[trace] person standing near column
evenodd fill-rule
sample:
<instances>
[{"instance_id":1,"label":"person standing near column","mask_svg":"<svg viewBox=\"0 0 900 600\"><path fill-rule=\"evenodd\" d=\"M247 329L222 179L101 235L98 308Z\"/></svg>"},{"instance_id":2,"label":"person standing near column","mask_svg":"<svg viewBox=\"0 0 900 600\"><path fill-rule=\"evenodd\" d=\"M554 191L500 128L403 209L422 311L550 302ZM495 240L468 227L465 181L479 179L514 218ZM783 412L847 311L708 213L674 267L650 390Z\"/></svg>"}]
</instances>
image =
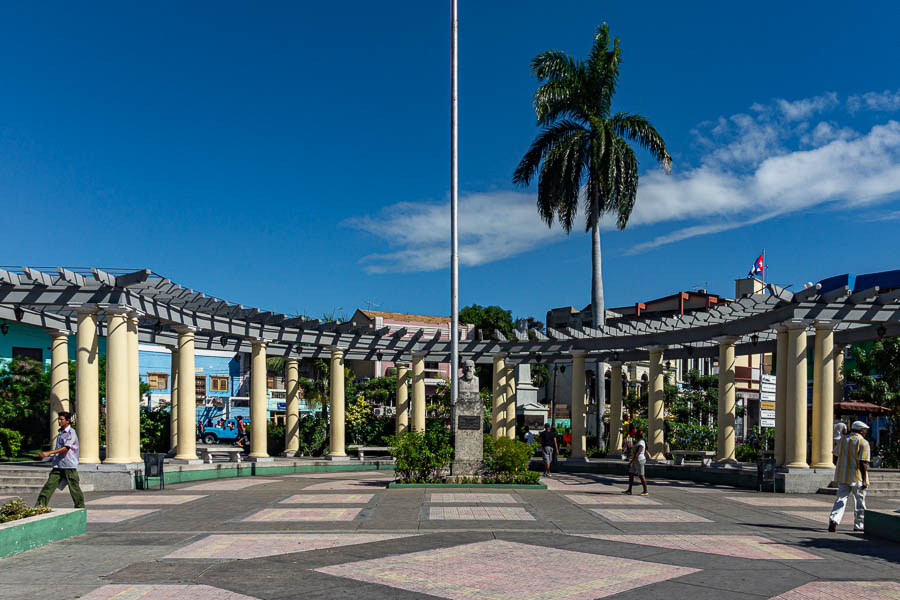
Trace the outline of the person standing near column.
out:
<instances>
[{"instance_id":1,"label":"person standing near column","mask_svg":"<svg viewBox=\"0 0 900 600\"><path fill-rule=\"evenodd\" d=\"M828 528L828 532L835 532L837 527L841 520L850 494L854 495L854 531L863 531L864 527L865 505L865 497L868 484L868 467L871 457L869 444L864 437L869 429L867 425L860 421L855 421L851 426L851 435L844 438L841 443L835 474L835 480L838 484L837 496L830 517Z\"/></svg>"},{"instance_id":2,"label":"person standing near column","mask_svg":"<svg viewBox=\"0 0 900 600\"><path fill-rule=\"evenodd\" d=\"M635 440L632 458L629 467L629 481L627 490L621 493L628 495L632 495L632 489L635 476L638 476L643 487L642 496L648 496L648 492L647 483L645 475L646 451L646 444L639 429L632 434Z\"/></svg>"},{"instance_id":3,"label":"person standing near column","mask_svg":"<svg viewBox=\"0 0 900 600\"><path fill-rule=\"evenodd\" d=\"M59 426L55 450L41 452L40 457L45 458L52 455L52 468L50 474L37 499L36 506L47 506L50 498L62 479L67 483L75 508L84 508L84 496L80 488L77 469L79 456L79 447L77 434L71 426L71 413L62 410L58 415L57 420Z\"/></svg>"}]
</instances>

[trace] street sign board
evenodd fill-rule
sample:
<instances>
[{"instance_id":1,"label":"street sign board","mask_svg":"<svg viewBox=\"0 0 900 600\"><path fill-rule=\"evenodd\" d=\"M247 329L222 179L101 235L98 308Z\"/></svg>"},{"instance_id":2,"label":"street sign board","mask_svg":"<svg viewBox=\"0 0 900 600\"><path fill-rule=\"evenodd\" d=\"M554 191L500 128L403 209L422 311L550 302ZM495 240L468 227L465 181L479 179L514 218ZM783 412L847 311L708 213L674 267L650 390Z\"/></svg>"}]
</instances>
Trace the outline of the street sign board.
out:
<instances>
[{"instance_id":1,"label":"street sign board","mask_svg":"<svg viewBox=\"0 0 900 600\"><path fill-rule=\"evenodd\" d=\"M761 419L769 419L774 420L775 418L775 410L768 410L764 409L760 411L760 415Z\"/></svg>"},{"instance_id":2,"label":"street sign board","mask_svg":"<svg viewBox=\"0 0 900 600\"><path fill-rule=\"evenodd\" d=\"M769 410L774 411L776 408L776 403L773 401L763 400L760 404L760 408L765 411L765 410Z\"/></svg>"},{"instance_id":3,"label":"street sign board","mask_svg":"<svg viewBox=\"0 0 900 600\"><path fill-rule=\"evenodd\" d=\"M760 426L766 428L774 428L775 426L775 419L761 419L760 422Z\"/></svg>"}]
</instances>

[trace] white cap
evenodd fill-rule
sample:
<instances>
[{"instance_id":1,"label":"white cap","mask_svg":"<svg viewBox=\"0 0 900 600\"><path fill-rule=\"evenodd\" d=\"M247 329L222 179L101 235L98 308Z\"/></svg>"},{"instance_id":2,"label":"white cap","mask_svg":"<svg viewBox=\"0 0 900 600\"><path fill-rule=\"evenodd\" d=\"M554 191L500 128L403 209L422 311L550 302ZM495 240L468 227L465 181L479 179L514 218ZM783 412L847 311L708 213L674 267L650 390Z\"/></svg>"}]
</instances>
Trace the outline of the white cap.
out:
<instances>
[{"instance_id":1,"label":"white cap","mask_svg":"<svg viewBox=\"0 0 900 600\"><path fill-rule=\"evenodd\" d=\"M861 421L856 421L852 423L851 428L852 431L858 431L865 430L869 429L869 426L865 423Z\"/></svg>"}]
</instances>

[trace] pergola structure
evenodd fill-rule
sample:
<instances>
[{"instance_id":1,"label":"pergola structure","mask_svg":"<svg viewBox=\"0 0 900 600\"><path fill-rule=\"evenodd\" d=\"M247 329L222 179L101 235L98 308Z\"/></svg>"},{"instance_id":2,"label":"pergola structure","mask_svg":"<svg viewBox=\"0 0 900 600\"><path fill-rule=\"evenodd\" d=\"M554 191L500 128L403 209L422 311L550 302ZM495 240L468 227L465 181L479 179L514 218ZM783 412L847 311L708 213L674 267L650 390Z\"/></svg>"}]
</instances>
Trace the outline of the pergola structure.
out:
<instances>
[{"instance_id":1,"label":"pergola structure","mask_svg":"<svg viewBox=\"0 0 900 600\"><path fill-rule=\"evenodd\" d=\"M51 333L51 431L55 434L55 413L68 408L68 335L76 334L76 395L82 463L99 463L98 337L107 337L107 463L126 464L140 461L138 341L166 346L172 350L172 441L177 461L196 461L196 422L194 386L179 384L178 373L194 374L194 352L198 347L251 353L251 423L267 421L266 355L277 355L286 358L286 454L294 454L299 447L298 378L300 358L326 358L331 361L329 458L345 458L343 360L390 360L398 364L398 380L405 383L408 370L412 371L412 408L406 384L398 386L397 432L407 429L412 411L412 430L425 430L424 361L449 361L451 340L441 336L347 323L323 322L239 305L186 288L148 270L130 271L105 269L8 267L0 270L0 318L43 327ZM770 284L768 292L686 315L612 322L601 328L570 328L516 332L516 339L459 339L460 357L493 365L494 435L515 436L515 387L512 366L520 362L573 361L572 411L573 459L585 458L585 360L601 360L611 365L610 454L621 453L622 364L650 358L647 447L652 459L664 459L663 359L719 357L718 460L735 462L735 355L774 352L777 357L776 458L779 466L807 469L807 346L814 347L812 467L830 468L834 390L846 344L900 334L900 290L883 292L876 286L861 290L826 282L793 293ZM251 427L251 460L268 460L265 431Z\"/></svg>"}]
</instances>

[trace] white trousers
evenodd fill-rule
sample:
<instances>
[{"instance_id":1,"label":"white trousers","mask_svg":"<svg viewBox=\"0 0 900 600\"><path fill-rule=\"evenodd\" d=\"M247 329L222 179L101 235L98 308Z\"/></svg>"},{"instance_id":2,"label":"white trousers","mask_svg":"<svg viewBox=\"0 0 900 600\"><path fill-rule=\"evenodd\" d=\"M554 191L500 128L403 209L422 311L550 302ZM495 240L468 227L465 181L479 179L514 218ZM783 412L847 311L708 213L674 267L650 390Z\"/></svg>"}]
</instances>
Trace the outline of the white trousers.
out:
<instances>
[{"instance_id":1,"label":"white trousers","mask_svg":"<svg viewBox=\"0 0 900 600\"><path fill-rule=\"evenodd\" d=\"M847 505L848 497L852 494L854 498L854 529L862 529L864 525L864 519L866 507L865 502L866 490L858 486L852 486L845 484L839 484L836 499L831 513L830 520L835 522L840 523Z\"/></svg>"}]
</instances>

